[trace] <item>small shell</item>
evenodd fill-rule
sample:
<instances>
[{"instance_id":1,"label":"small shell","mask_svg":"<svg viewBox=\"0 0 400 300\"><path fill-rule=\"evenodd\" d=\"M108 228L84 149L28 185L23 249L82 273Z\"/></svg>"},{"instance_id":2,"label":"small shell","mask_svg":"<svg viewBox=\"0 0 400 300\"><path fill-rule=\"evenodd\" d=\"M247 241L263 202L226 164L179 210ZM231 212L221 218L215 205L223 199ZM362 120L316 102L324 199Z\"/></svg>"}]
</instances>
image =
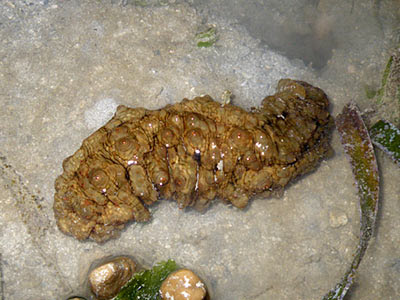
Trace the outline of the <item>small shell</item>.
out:
<instances>
[{"instance_id":1,"label":"small shell","mask_svg":"<svg viewBox=\"0 0 400 300\"><path fill-rule=\"evenodd\" d=\"M119 291L132 277L135 272L136 267L134 262L131 258L121 256L113 259L99 266L89 273L89 281L90 287L95 296L100 300L110 299L116 295Z\"/></svg>"}]
</instances>

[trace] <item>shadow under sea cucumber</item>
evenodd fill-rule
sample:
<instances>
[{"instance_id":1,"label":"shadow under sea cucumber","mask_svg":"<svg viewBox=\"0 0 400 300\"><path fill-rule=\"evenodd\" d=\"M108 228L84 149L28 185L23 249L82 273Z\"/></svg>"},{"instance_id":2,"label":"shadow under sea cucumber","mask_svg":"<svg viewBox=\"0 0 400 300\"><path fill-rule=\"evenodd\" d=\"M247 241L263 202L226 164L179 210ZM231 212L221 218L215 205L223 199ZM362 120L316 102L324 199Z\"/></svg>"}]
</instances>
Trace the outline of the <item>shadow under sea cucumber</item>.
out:
<instances>
[{"instance_id":1,"label":"shadow under sea cucumber","mask_svg":"<svg viewBox=\"0 0 400 300\"><path fill-rule=\"evenodd\" d=\"M281 79L275 94L264 99L260 107L249 112L230 104L222 105L207 95L167 106L158 110L120 106L111 120L83 141L82 146L71 156L63 161L64 172L56 179L55 186L54 213L60 230L81 240L89 238L101 243L117 235L128 221L142 222L151 219L147 207L159 199L174 199L180 208L192 206L200 210L206 208L213 199L218 198L239 208L245 208L252 196L281 189L295 177L313 170L330 151L330 132L334 122L328 111L329 102L325 93L320 89L302 81Z\"/></svg>"}]
</instances>

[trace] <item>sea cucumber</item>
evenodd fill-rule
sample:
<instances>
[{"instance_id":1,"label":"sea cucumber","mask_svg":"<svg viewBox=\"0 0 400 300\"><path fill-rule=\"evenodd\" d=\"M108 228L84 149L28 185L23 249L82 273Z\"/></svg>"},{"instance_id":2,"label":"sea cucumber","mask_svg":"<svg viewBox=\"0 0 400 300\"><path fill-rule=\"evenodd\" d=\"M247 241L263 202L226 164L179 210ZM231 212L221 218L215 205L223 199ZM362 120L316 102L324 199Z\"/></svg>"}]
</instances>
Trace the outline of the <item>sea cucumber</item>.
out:
<instances>
[{"instance_id":1,"label":"sea cucumber","mask_svg":"<svg viewBox=\"0 0 400 300\"><path fill-rule=\"evenodd\" d=\"M180 102L155 111L139 108L130 108L121 105L111 120L83 141L82 146L71 156L63 161L64 172L56 179L54 209L57 224L61 231L82 240L89 238L101 243L116 235L128 221L144 222L150 220L149 206L159 199L174 199L180 208L191 206L203 210L215 197L238 208L244 208L252 196L259 194L264 195L281 189L297 176L313 170L321 159L326 157L330 151L330 132L334 122L328 111L329 102L325 93L320 89L302 81L283 79L279 81L276 94L265 98L260 107L249 112L236 106L217 102L207 95Z\"/></svg>"}]
</instances>

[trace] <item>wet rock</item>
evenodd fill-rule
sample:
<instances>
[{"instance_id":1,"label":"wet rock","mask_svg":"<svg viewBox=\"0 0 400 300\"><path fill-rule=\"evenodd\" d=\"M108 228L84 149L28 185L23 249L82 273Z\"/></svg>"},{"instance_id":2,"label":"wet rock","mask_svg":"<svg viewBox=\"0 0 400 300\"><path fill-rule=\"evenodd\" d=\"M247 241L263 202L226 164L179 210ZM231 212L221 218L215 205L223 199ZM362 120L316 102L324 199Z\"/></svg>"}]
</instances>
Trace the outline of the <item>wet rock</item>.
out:
<instances>
[{"instance_id":1,"label":"wet rock","mask_svg":"<svg viewBox=\"0 0 400 300\"><path fill-rule=\"evenodd\" d=\"M179 300L200 300L205 299L207 293L205 285L197 275L193 271L186 269L181 269L172 273L165 279L160 288L160 292L162 299Z\"/></svg>"},{"instance_id":2,"label":"wet rock","mask_svg":"<svg viewBox=\"0 0 400 300\"><path fill-rule=\"evenodd\" d=\"M103 300L110 299L116 295L119 291L132 277L135 272L136 268L135 262L131 259L127 257L117 257L99 266L89 273L89 282L91 290L99 300Z\"/></svg>"},{"instance_id":3,"label":"wet rock","mask_svg":"<svg viewBox=\"0 0 400 300\"><path fill-rule=\"evenodd\" d=\"M329 213L329 222L331 227L336 228L346 225L348 223L348 219L346 213L342 211L338 210L334 210Z\"/></svg>"}]
</instances>

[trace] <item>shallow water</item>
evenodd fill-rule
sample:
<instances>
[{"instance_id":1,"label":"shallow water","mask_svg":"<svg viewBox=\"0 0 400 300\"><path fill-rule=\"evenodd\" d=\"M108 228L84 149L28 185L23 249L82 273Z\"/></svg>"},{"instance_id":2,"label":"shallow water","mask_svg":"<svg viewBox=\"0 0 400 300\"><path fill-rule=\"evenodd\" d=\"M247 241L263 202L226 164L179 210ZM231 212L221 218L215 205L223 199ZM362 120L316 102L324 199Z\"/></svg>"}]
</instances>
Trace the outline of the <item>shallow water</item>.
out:
<instances>
[{"instance_id":1,"label":"shallow water","mask_svg":"<svg viewBox=\"0 0 400 300\"><path fill-rule=\"evenodd\" d=\"M118 104L141 106L151 109L206 93L218 99L225 89L235 94L234 103L246 108L258 105L263 97L273 93L278 80L287 77L304 80L325 90L332 103L332 114L336 115L351 98L364 110L375 109L375 115L384 112L365 96L365 85L379 89L383 69L392 50L398 43L400 4L396 1L246 1L242 0L196 1L43 1L1 1L0 6L0 33L1 37L0 84L2 106L0 124L0 181L4 187L0 199L0 263L1 279L0 294L2 299L62 299L72 294L86 294L83 285L87 271L94 260L109 255L130 254L146 267L158 261L173 258L180 264L198 271L207 280L213 299L320 299L341 277L351 261L358 240L359 218L357 198L350 167L344 155L336 131L331 142L336 154L311 174L289 185L282 198L255 199L247 210L240 211L216 202L204 215L193 211L180 211L175 203L164 201L152 209L153 219L149 224L130 224L118 239L99 245L92 242L79 242L62 234L56 227L52 209L54 180L62 171L61 161L78 149L83 139L109 119ZM377 232L361 265L349 299L395 299L400 293L400 236L399 167L378 152L382 182L381 203ZM194 36L211 26L217 28L218 40L211 48L197 48Z\"/></svg>"}]
</instances>

